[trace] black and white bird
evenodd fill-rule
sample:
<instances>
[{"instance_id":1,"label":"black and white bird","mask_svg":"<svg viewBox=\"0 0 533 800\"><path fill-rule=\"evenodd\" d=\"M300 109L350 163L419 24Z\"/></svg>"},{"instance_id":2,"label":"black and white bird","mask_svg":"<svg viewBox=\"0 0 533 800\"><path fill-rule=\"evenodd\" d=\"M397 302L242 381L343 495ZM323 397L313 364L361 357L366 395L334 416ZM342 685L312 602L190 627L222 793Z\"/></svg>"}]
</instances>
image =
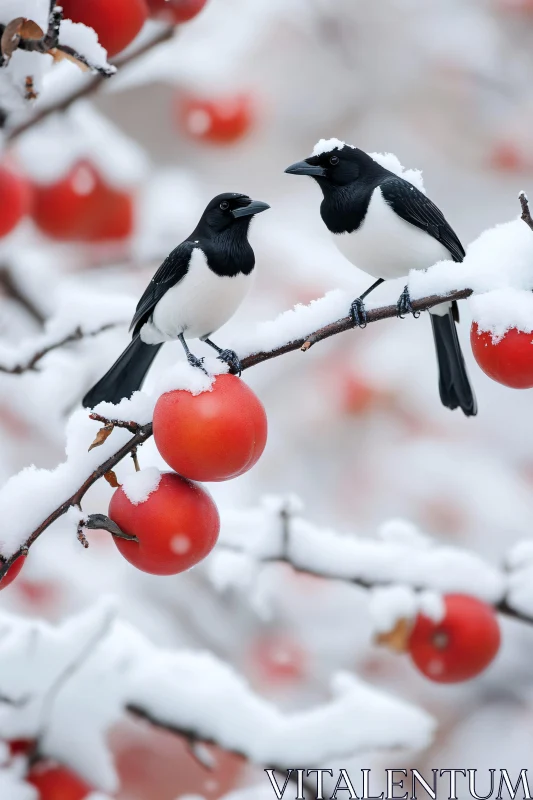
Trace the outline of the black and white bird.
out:
<instances>
[{"instance_id":1,"label":"black and white bird","mask_svg":"<svg viewBox=\"0 0 533 800\"><path fill-rule=\"evenodd\" d=\"M229 320L237 310L250 288L255 262L254 252L248 240L249 225L253 216L268 209L269 205L242 194L226 193L217 196L209 203L193 233L172 251L159 268L139 301L130 328L133 335L132 341L106 374L87 394L82 401L84 407L92 408L102 401L117 403L140 388L153 361L163 343L178 339L182 344L189 362L193 366L202 367L202 360L191 353L186 340L199 338L215 349L233 372L240 373L239 359L234 351L221 349L209 337Z\"/></svg>"},{"instance_id":2,"label":"black and white bird","mask_svg":"<svg viewBox=\"0 0 533 800\"><path fill-rule=\"evenodd\" d=\"M377 279L350 307L354 325L364 326L366 319L364 298L384 280L405 276L412 269L425 269L442 260L462 261L465 255L463 246L437 206L412 184L386 168L365 152L336 139L320 140L310 157L287 168L286 173L312 176L322 189L321 217L341 250L353 264ZM457 303L445 303L430 309L430 313L439 367L439 389L442 403L451 410L460 407L468 417L477 414L476 400L469 381L455 326L458 316ZM413 311L407 286L398 301L398 316Z\"/></svg>"}]
</instances>

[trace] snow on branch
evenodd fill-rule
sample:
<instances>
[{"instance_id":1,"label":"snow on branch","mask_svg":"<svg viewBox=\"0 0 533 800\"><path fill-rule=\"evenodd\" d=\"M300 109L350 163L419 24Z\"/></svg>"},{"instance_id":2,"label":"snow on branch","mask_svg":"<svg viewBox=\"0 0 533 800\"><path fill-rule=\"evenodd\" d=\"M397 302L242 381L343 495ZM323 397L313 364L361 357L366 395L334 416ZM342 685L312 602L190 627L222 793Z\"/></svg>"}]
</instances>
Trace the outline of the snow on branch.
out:
<instances>
[{"instance_id":1,"label":"snow on branch","mask_svg":"<svg viewBox=\"0 0 533 800\"><path fill-rule=\"evenodd\" d=\"M101 73L93 76L90 80L86 80L75 90L65 96L58 97L48 104L45 99L36 113L27 120L7 132L7 141L13 141L19 138L23 133L39 124L50 116L67 110L76 102L93 94L101 87L107 76ZM124 68L161 44L171 39L175 32L174 27L166 27L157 33L140 47L136 48L118 60L112 70Z\"/></svg>"},{"instance_id":2,"label":"snow on branch","mask_svg":"<svg viewBox=\"0 0 533 800\"><path fill-rule=\"evenodd\" d=\"M102 404L95 410L99 421L113 428L113 432L99 447L86 452L95 437L94 426L86 412L78 411L71 419L67 433L67 460L51 471L29 468L12 477L0 490L0 515L11 520L10 529L0 532L0 554L5 560L0 569L0 580L17 557L28 552L29 547L48 527L65 514L71 514L74 531L79 534L80 508L84 495L91 486L152 436L151 417L156 398L139 392L118 405ZM413 310L424 310L452 299L459 300L476 293L474 307L480 327L499 333L505 326L533 330L533 237L529 228L519 218L483 233L470 247L463 263L441 262L424 272L412 272L409 277ZM336 290L306 306L299 306L280 315L276 320L259 324L254 331L247 332L245 341L229 343L239 355L243 371L263 362L299 349L305 352L314 344L334 335L353 329L351 316L343 316L353 299L345 292ZM160 393L177 387L173 382L176 374L186 379L181 388L198 385L198 370L180 363L160 379ZM368 308L367 322L397 317L396 305ZM30 509L24 501L29 495L34 499ZM215 359L206 359L205 366L219 364ZM135 433L128 439L128 430Z\"/></svg>"},{"instance_id":3,"label":"snow on branch","mask_svg":"<svg viewBox=\"0 0 533 800\"><path fill-rule=\"evenodd\" d=\"M44 342L29 355L24 354L24 348L17 348L9 349L4 346L0 346L0 357L3 361L0 365L0 372L13 375L20 375L26 372L36 369L40 361L48 354L83 339L95 337L118 326L118 323L107 323L93 330L85 331L79 326L72 331L56 341L47 341L48 337L43 337ZM34 338L31 343L34 348L36 343Z\"/></svg>"},{"instance_id":4,"label":"snow on branch","mask_svg":"<svg viewBox=\"0 0 533 800\"><path fill-rule=\"evenodd\" d=\"M117 787L117 776L107 742L108 731L127 711L194 741L212 742L253 762L283 769L302 763L317 766L333 758L371 750L394 747L423 748L430 742L434 728L433 720L423 710L363 683L352 675L341 673L333 677L330 701L309 710L286 714L253 692L241 676L208 652L160 650L129 624L117 619L114 605L107 600L55 628L41 621L22 619L5 614L0 614L0 692L14 702L0 701L0 736L6 740L23 739L35 742L35 756L56 759L102 791L113 792Z\"/></svg>"},{"instance_id":5,"label":"snow on branch","mask_svg":"<svg viewBox=\"0 0 533 800\"><path fill-rule=\"evenodd\" d=\"M258 569L267 562L287 563L298 571L329 579L344 581L366 589L400 585L416 592L463 593L477 597L491 604L500 612L528 623L533 623L533 592L531 580L533 571L533 546L523 543L515 547L507 557L505 570L493 567L476 554L450 546L437 545L406 521L391 521L383 525L374 539L340 534L332 530L316 526L301 516L300 507L293 499L269 497L258 507L246 510L221 511L221 533L218 547L206 561L209 577L218 588L247 585L251 590L256 585Z\"/></svg>"}]
</instances>

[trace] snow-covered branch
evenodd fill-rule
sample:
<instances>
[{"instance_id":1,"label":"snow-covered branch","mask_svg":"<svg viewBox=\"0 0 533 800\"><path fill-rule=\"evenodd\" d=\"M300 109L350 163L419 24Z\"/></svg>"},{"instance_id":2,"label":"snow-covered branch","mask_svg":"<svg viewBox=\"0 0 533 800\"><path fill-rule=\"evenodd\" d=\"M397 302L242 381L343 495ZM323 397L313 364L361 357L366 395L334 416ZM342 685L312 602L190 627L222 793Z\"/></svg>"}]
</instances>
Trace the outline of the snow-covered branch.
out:
<instances>
[{"instance_id":1,"label":"snow-covered branch","mask_svg":"<svg viewBox=\"0 0 533 800\"><path fill-rule=\"evenodd\" d=\"M48 105L42 106L39 111L27 120L11 130L7 134L7 141L15 141L24 133L52 115L59 112L64 112L79 100L89 97L99 89L106 79L106 75L100 73L93 76L73 92ZM163 43L171 39L175 32L174 27L165 27L141 46L119 59L118 59L114 68L119 69L125 67Z\"/></svg>"},{"instance_id":2,"label":"snow-covered branch","mask_svg":"<svg viewBox=\"0 0 533 800\"><path fill-rule=\"evenodd\" d=\"M401 586L417 592L462 593L475 596L491 604L500 612L533 625L533 591L531 587L532 548L525 543L515 547L506 558L505 570L495 568L476 554L451 546L437 545L407 522L397 520L384 524L374 539L345 535L315 525L301 516L299 503L291 498L266 498L261 505L254 509L221 511L221 535L218 547L206 562L211 580L221 589L233 585L233 575L237 586L255 586L258 569L266 563L286 563L298 571L332 580L344 581L366 589L376 589L387 586Z\"/></svg>"},{"instance_id":3,"label":"snow-covered branch","mask_svg":"<svg viewBox=\"0 0 533 800\"><path fill-rule=\"evenodd\" d=\"M0 736L8 740L23 739L35 742L38 756L55 759L72 769L100 790L111 792L117 788L117 778L107 741L107 732L127 711L196 742L214 742L224 749L238 753L253 763L288 768L300 763L320 765L335 757L390 747L423 747L429 743L435 726L427 713L404 701L394 698L344 672L333 676L330 701L307 711L285 714L253 692L240 675L208 652L162 650L127 623L117 620L114 605L106 601L54 628L45 623L1 614L0 668L2 694L12 699L24 699L24 703L0 703Z\"/></svg>"},{"instance_id":4,"label":"snow-covered branch","mask_svg":"<svg viewBox=\"0 0 533 800\"><path fill-rule=\"evenodd\" d=\"M118 323L107 323L93 330L85 331L80 327L75 328L73 331L55 341L49 342L41 346L29 355L22 355L21 360L18 360L19 348L9 352L5 346L0 347L0 356L4 359L4 363L0 363L0 372L13 375L20 375L26 372L36 369L38 364L45 356L54 351L86 338L91 338L117 327Z\"/></svg>"}]
</instances>

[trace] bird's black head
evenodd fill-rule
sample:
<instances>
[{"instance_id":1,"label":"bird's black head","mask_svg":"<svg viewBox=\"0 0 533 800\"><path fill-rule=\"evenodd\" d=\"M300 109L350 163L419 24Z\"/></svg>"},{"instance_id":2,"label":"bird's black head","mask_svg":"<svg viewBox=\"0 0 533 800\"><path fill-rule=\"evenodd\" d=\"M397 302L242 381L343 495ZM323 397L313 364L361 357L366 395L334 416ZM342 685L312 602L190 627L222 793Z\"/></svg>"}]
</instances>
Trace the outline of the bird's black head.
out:
<instances>
[{"instance_id":1,"label":"bird's black head","mask_svg":"<svg viewBox=\"0 0 533 800\"><path fill-rule=\"evenodd\" d=\"M224 193L213 198L204 211L198 227L197 232L204 233L218 234L233 228L238 230L242 229L246 232L253 216L270 208L269 204L259 201L254 201L248 196L236 193Z\"/></svg>"},{"instance_id":2,"label":"bird's black head","mask_svg":"<svg viewBox=\"0 0 533 800\"><path fill-rule=\"evenodd\" d=\"M285 173L311 176L316 180L324 191L329 187L342 187L347 186L359 180L365 181L384 171L368 154L358 148L350 146L339 140L335 139L323 140L316 145L312 155L303 161L295 163L286 169Z\"/></svg>"},{"instance_id":3,"label":"bird's black head","mask_svg":"<svg viewBox=\"0 0 533 800\"><path fill-rule=\"evenodd\" d=\"M289 174L305 175L313 177L320 186L324 197L320 208L322 219L332 233L344 233L353 231L358 228L364 218L374 189L390 173L363 151L336 139L321 140L316 146L312 155L303 161L295 163L285 170Z\"/></svg>"}]
</instances>

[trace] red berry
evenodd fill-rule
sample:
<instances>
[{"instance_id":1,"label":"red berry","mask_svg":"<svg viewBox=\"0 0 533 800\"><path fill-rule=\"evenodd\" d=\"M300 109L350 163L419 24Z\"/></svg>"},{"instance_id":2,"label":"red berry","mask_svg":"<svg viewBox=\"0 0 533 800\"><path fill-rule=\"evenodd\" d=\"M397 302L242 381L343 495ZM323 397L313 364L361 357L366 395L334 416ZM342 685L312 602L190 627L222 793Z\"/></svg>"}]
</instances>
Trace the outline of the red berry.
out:
<instances>
[{"instance_id":1,"label":"red berry","mask_svg":"<svg viewBox=\"0 0 533 800\"><path fill-rule=\"evenodd\" d=\"M423 674L431 680L440 683L450 683L464 681L475 677L488 667L498 652L500 644L500 630L496 615L492 607L477 599L466 595L453 594L445 596L445 617L438 623L423 615L418 616L409 639L409 650L414 663Z\"/></svg>"},{"instance_id":2,"label":"red berry","mask_svg":"<svg viewBox=\"0 0 533 800\"><path fill-rule=\"evenodd\" d=\"M98 242L127 239L132 235L134 228L134 204L133 197L127 192L114 190L109 187L105 187L97 216L95 217L93 229L88 237L92 241Z\"/></svg>"},{"instance_id":3,"label":"red berry","mask_svg":"<svg viewBox=\"0 0 533 800\"><path fill-rule=\"evenodd\" d=\"M305 655L303 650L297 642L287 635L275 634L267 634L253 641L250 653L251 666L254 672L263 683L270 685L295 683L302 679L305 671Z\"/></svg>"},{"instance_id":4,"label":"red berry","mask_svg":"<svg viewBox=\"0 0 533 800\"><path fill-rule=\"evenodd\" d=\"M38 227L46 234L52 238L70 241L101 241L113 239L123 239L129 237L133 230L134 218L133 199L128 193L111 188L103 180L93 165L88 162L79 162L70 171L67 176L57 183L49 185L36 185L33 194L33 218Z\"/></svg>"},{"instance_id":5,"label":"red berry","mask_svg":"<svg viewBox=\"0 0 533 800\"><path fill-rule=\"evenodd\" d=\"M474 322L471 329L471 343L474 356L481 369L492 379L509 387L519 389L533 388L533 333L526 333L513 328L507 331L501 339L494 340L491 332L479 331L478 325Z\"/></svg>"},{"instance_id":6,"label":"red berry","mask_svg":"<svg viewBox=\"0 0 533 800\"><path fill-rule=\"evenodd\" d=\"M180 24L188 21L196 17L205 6L208 0L147 0L151 16L158 19L167 20L175 24Z\"/></svg>"},{"instance_id":7,"label":"red berry","mask_svg":"<svg viewBox=\"0 0 533 800\"><path fill-rule=\"evenodd\" d=\"M233 478L246 472L257 462L264 450L267 438L267 420L264 408L258 398L246 384L236 376L224 374L217 377L211 390L195 396L185 390L172 391L161 396L158 400L154 411L153 428L155 443L162 457L175 471L193 480L208 481L221 481Z\"/></svg>"},{"instance_id":8,"label":"red berry","mask_svg":"<svg viewBox=\"0 0 533 800\"><path fill-rule=\"evenodd\" d=\"M11 232L28 212L30 207L31 197L30 188L25 179L8 167L2 165L0 168L0 237L4 237Z\"/></svg>"},{"instance_id":9,"label":"red berry","mask_svg":"<svg viewBox=\"0 0 533 800\"><path fill-rule=\"evenodd\" d=\"M170 575L182 572L192 567L206 557L216 544L220 525L217 507L208 492L200 486L174 473L164 473L158 486L143 503L135 504L131 502L122 488L116 489L109 507L109 516L124 532L137 537L139 541L134 542L114 537L115 544L125 559L142 571L159 575Z\"/></svg>"},{"instance_id":10,"label":"red berry","mask_svg":"<svg viewBox=\"0 0 533 800\"><path fill-rule=\"evenodd\" d=\"M4 589L8 586L16 579L20 572L25 562L26 556L20 555L13 563L8 569L5 575L0 581L0 590Z\"/></svg>"},{"instance_id":11,"label":"red berry","mask_svg":"<svg viewBox=\"0 0 533 800\"><path fill-rule=\"evenodd\" d=\"M22 739L12 740L8 742L11 757L21 755L25 756L29 754L32 749L35 745L35 741L31 740Z\"/></svg>"},{"instance_id":12,"label":"red berry","mask_svg":"<svg viewBox=\"0 0 533 800\"><path fill-rule=\"evenodd\" d=\"M26 780L39 791L39 800L85 800L94 790L78 777L64 767L38 764L30 772Z\"/></svg>"},{"instance_id":13,"label":"red berry","mask_svg":"<svg viewBox=\"0 0 533 800\"><path fill-rule=\"evenodd\" d=\"M92 28L96 31L100 43L107 51L110 57L120 52L133 41L142 28L148 16L148 8L144 0L61 0L64 17L78 23L82 23Z\"/></svg>"},{"instance_id":14,"label":"red berry","mask_svg":"<svg viewBox=\"0 0 533 800\"><path fill-rule=\"evenodd\" d=\"M178 95L178 118L181 127L191 138L217 145L233 144L244 137L250 130L254 121L254 114L251 96L245 94L210 99Z\"/></svg>"}]
</instances>

